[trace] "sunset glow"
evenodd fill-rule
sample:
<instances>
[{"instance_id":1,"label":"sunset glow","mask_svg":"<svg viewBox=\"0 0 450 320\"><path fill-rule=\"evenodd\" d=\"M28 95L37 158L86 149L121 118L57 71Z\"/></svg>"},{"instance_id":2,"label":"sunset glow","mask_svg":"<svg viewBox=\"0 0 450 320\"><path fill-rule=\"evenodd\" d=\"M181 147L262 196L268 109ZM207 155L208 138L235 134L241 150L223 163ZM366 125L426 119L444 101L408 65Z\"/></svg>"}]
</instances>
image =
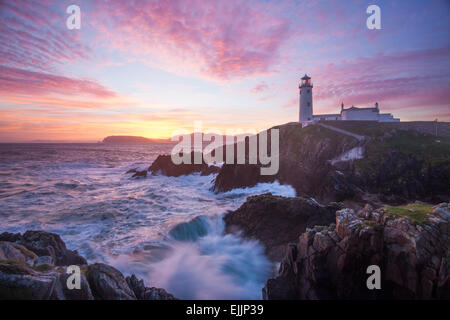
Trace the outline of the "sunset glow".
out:
<instances>
[{"instance_id":1,"label":"sunset glow","mask_svg":"<svg viewBox=\"0 0 450 320\"><path fill-rule=\"evenodd\" d=\"M342 100L347 105L368 106L378 102L384 112L392 113L404 121L429 120L450 121L450 86L449 1L438 1L256 1L252 0L222 1L199 0L185 1L83 1L74 1L81 9L81 30L68 30L66 25L68 1L0 1L0 142L21 142L38 140L71 141L98 141L109 135L135 135L153 138L167 138L176 130L182 128L193 131L194 121L202 121L204 129L216 128L224 131L229 128L262 129L298 119L298 81L305 72L313 77L315 109L318 113L338 112ZM382 30L366 29L366 7L373 2L382 8Z\"/></svg>"}]
</instances>

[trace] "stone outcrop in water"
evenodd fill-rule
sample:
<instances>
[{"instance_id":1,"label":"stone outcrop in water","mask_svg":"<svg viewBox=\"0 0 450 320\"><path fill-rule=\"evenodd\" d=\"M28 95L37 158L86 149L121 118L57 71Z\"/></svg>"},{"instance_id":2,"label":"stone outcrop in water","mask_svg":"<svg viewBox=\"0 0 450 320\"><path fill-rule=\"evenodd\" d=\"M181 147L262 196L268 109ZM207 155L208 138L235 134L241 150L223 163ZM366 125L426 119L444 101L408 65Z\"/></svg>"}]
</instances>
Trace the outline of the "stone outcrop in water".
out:
<instances>
[{"instance_id":1,"label":"stone outcrop in water","mask_svg":"<svg viewBox=\"0 0 450 320\"><path fill-rule=\"evenodd\" d=\"M450 299L450 205L442 204L433 210L422 223L414 222L409 217L393 215L384 209L373 210L369 205L357 213L350 209L344 209L337 212L335 224L310 228L302 234L297 242L289 245L286 255L282 260L277 277L268 280L263 290L263 298L268 299ZM366 272L369 265L378 265L381 271L381 290L368 290L366 283L369 276Z\"/></svg>"},{"instance_id":2,"label":"stone outcrop in water","mask_svg":"<svg viewBox=\"0 0 450 320\"><path fill-rule=\"evenodd\" d=\"M80 265L87 264L87 261L75 251L67 249L65 244L62 240L59 235L42 231L26 231L23 235L19 234L5 233L0 234L0 241L14 242L23 246L41 258L43 256L50 257L55 266L70 265Z\"/></svg>"},{"instance_id":3,"label":"stone outcrop in water","mask_svg":"<svg viewBox=\"0 0 450 320\"><path fill-rule=\"evenodd\" d=\"M174 164L172 160L170 155L159 155L157 158L147 170L153 174L161 173L162 175L176 177L184 175L188 175L194 173L199 173L202 175L207 175L211 174L216 173L221 169L216 166L210 166L203 162L200 164L194 164L194 153L191 153L191 164L182 163L178 165Z\"/></svg>"},{"instance_id":4,"label":"stone outcrop in water","mask_svg":"<svg viewBox=\"0 0 450 320\"><path fill-rule=\"evenodd\" d=\"M67 249L59 235L42 231L28 231L23 234L0 233L0 299L69 300L133 300L137 299L154 300L163 300L174 299L174 297L163 289L145 287L143 281L137 279L133 274L131 277L125 278L120 271L108 265L100 263L88 265L86 260L75 251ZM69 289L66 284L70 275L66 271L67 265L77 265L80 269L80 289Z\"/></svg>"},{"instance_id":5,"label":"stone outcrop in water","mask_svg":"<svg viewBox=\"0 0 450 320\"><path fill-rule=\"evenodd\" d=\"M267 256L273 260L280 261L283 256L287 244L297 240L299 235L308 228L318 225L327 225L335 221L335 212L340 208L336 205L323 206L313 200L299 197L289 198L265 194L261 195L248 197L245 203L237 210L227 213L224 219L226 226L226 232L242 232L242 235L247 238L257 239L265 245Z\"/></svg>"},{"instance_id":6,"label":"stone outcrop in water","mask_svg":"<svg viewBox=\"0 0 450 320\"><path fill-rule=\"evenodd\" d=\"M143 280L139 280L135 275L130 275L132 276L126 277L126 281L128 285L133 291L137 299L142 300L177 300L174 296L166 292L164 289L152 287L145 287Z\"/></svg>"}]
</instances>

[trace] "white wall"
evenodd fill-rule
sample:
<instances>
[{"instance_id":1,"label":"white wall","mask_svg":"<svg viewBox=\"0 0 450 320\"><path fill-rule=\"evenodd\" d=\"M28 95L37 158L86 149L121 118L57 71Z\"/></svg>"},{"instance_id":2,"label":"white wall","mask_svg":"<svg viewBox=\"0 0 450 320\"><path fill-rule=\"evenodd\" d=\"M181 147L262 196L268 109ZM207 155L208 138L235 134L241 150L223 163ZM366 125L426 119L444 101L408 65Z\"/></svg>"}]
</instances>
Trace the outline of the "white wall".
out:
<instances>
[{"instance_id":1,"label":"white wall","mask_svg":"<svg viewBox=\"0 0 450 320\"><path fill-rule=\"evenodd\" d=\"M299 118L300 122L305 121L309 121L313 120L313 111L312 90L312 86L302 86L304 87L300 87L300 104L299 109L300 107L299 114L300 112Z\"/></svg>"},{"instance_id":2,"label":"white wall","mask_svg":"<svg viewBox=\"0 0 450 320\"><path fill-rule=\"evenodd\" d=\"M379 116L378 118L379 113L374 109L365 109L361 110L356 109L352 110L344 110L342 113L342 120L368 120L379 121Z\"/></svg>"}]
</instances>

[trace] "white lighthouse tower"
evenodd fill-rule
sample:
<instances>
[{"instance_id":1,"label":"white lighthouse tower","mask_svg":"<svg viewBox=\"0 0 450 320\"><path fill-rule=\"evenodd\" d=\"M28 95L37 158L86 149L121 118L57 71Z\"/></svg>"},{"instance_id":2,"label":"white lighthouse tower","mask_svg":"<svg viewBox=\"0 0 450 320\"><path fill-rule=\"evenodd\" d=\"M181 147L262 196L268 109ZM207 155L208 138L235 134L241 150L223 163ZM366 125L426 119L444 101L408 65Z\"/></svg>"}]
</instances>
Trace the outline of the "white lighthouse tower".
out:
<instances>
[{"instance_id":1,"label":"white lighthouse tower","mask_svg":"<svg viewBox=\"0 0 450 320\"><path fill-rule=\"evenodd\" d=\"M313 85L310 77L305 74L305 77L301 78L301 82L299 86L300 95L299 112L299 121L306 124L308 122L313 120L313 106L312 91Z\"/></svg>"}]
</instances>

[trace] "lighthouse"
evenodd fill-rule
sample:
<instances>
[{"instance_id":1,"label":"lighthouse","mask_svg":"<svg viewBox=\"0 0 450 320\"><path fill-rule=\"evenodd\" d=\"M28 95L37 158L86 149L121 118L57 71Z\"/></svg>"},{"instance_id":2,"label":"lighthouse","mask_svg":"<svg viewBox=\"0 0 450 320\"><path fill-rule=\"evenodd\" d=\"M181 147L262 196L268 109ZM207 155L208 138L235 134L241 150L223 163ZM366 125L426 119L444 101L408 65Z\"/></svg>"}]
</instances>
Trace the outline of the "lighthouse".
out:
<instances>
[{"instance_id":1,"label":"lighthouse","mask_svg":"<svg viewBox=\"0 0 450 320\"><path fill-rule=\"evenodd\" d=\"M313 108L312 91L313 85L310 77L305 74L305 76L301 78L301 82L299 86L300 99L299 108L299 121L302 123L314 120L313 119Z\"/></svg>"}]
</instances>

